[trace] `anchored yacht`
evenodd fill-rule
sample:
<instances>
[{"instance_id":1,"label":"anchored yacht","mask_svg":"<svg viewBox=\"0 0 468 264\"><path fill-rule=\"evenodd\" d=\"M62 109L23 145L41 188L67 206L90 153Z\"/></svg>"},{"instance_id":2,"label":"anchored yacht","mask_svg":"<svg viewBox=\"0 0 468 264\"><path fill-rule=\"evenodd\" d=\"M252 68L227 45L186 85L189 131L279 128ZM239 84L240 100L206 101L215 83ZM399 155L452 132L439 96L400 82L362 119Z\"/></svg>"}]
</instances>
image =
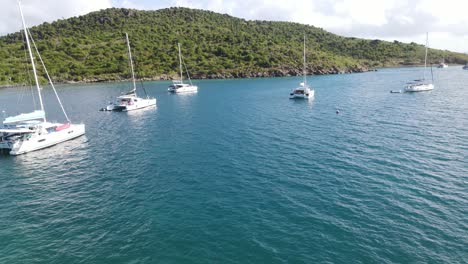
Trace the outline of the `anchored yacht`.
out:
<instances>
[{"instance_id":1,"label":"anchored yacht","mask_svg":"<svg viewBox=\"0 0 468 264\"><path fill-rule=\"evenodd\" d=\"M309 87L307 83L306 70L306 47L305 36L304 34L304 38L303 59L303 82L299 84L301 85L291 91L289 99L313 99L315 93L314 89Z\"/></svg>"},{"instance_id":2,"label":"anchored yacht","mask_svg":"<svg viewBox=\"0 0 468 264\"><path fill-rule=\"evenodd\" d=\"M180 80L174 80L172 84L168 87L168 91L174 93L185 93L196 92L198 91L198 87L192 84L187 68L186 69L188 79L190 84L184 83L183 80L183 68L182 70L183 64L181 52L181 48L180 43L178 43L179 59L180 76Z\"/></svg>"},{"instance_id":3,"label":"anchored yacht","mask_svg":"<svg viewBox=\"0 0 468 264\"><path fill-rule=\"evenodd\" d=\"M442 62L436 67L439 68L448 68L448 65L446 63Z\"/></svg>"},{"instance_id":4,"label":"anchored yacht","mask_svg":"<svg viewBox=\"0 0 468 264\"><path fill-rule=\"evenodd\" d=\"M131 70L132 76L133 89L130 91L122 95L117 97L115 103L112 102L104 108L100 109L103 111L123 111L125 112L144 108L156 105L156 98L149 97L146 93L146 91L143 86L144 93L145 91L146 96L145 98L141 98L137 96L136 80L135 77L132 57L129 39L127 33L125 33L126 37L127 47L128 45L129 62Z\"/></svg>"},{"instance_id":5,"label":"anchored yacht","mask_svg":"<svg viewBox=\"0 0 468 264\"><path fill-rule=\"evenodd\" d=\"M438 68L448 68L449 67L448 64L445 63L445 58L444 56L442 60L437 67Z\"/></svg>"},{"instance_id":6,"label":"anchored yacht","mask_svg":"<svg viewBox=\"0 0 468 264\"><path fill-rule=\"evenodd\" d=\"M431 68L431 73L432 79L430 80L426 80L427 59L428 51L428 34L426 34L426 39L425 62L423 74L423 79L414 80L414 81L407 83L407 85L404 90L406 92L420 92L433 90L434 88L433 82L432 67Z\"/></svg>"},{"instance_id":7,"label":"anchored yacht","mask_svg":"<svg viewBox=\"0 0 468 264\"><path fill-rule=\"evenodd\" d=\"M3 122L3 126L0 130L0 150L11 155L18 155L52 146L75 138L85 134L85 124L72 124L58 95L40 54L34 41L26 25L20 1L18 1L27 46L34 76L35 84L39 99L40 109L29 113L23 113L18 115L5 118ZM36 69L34 56L31 47L31 41L46 75L67 121L64 123L53 123L47 121L45 112L39 83Z\"/></svg>"}]
</instances>

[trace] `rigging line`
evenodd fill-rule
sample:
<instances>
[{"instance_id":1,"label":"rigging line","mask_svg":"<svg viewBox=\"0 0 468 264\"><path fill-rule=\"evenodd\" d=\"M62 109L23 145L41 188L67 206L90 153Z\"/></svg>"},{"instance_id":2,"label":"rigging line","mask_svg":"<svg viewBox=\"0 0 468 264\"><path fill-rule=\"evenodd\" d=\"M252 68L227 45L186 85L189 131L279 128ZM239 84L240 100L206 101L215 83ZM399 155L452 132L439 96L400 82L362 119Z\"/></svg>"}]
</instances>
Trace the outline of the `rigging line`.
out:
<instances>
[{"instance_id":1,"label":"rigging line","mask_svg":"<svg viewBox=\"0 0 468 264\"><path fill-rule=\"evenodd\" d=\"M191 80L190 75L184 60L182 57L181 55L181 57L182 63L186 71L188 79L190 83L190 85L193 85Z\"/></svg>"},{"instance_id":2,"label":"rigging line","mask_svg":"<svg viewBox=\"0 0 468 264\"><path fill-rule=\"evenodd\" d=\"M53 90L61 108L67 121L70 123L71 122L66 112L59 96L56 90L53 82L50 76L43 60L39 52L35 42L28 28L28 34L34 47L40 61L43 67L50 84Z\"/></svg>"},{"instance_id":3,"label":"rigging line","mask_svg":"<svg viewBox=\"0 0 468 264\"><path fill-rule=\"evenodd\" d=\"M147 98L149 97L147 92L144 86L144 83L142 79L142 75L139 69L140 69L138 59L138 55L139 54L134 52L134 61L135 65L138 70L137 69L137 74L136 74L141 84L141 86Z\"/></svg>"},{"instance_id":4,"label":"rigging line","mask_svg":"<svg viewBox=\"0 0 468 264\"><path fill-rule=\"evenodd\" d=\"M147 98L149 97L143 83L143 81L144 80L140 79L141 86Z\"/></svg>"}]
</instances>

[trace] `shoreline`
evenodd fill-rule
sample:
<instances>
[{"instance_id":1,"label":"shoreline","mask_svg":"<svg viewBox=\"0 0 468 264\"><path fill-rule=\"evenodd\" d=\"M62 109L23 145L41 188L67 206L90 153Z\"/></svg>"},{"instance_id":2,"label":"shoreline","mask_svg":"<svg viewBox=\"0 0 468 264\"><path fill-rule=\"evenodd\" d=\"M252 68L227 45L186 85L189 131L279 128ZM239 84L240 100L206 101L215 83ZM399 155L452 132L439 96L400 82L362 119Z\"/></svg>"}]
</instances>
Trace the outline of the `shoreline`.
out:
<instances>
[{"instance_id":1,"label":"shoreline","mask_svg":"<svg viewBox=\"0 0 468 264\"><path fill-rule=\"evenodd\" d=\"M266 69L260 72L241 73L233 74L229 73L225 74L196 75L191 76L191 80L211 80L234 79L266 78L296 77L303 75L297 70L286 70ZM358 67L351 69L342 70L334 66L333 68L325 70L316 70L307 74L307 76L318 75L328 75L345 74L362 73L376 71L378 69L370 69ZM70 84L83 84L102 83L125 82L131 81L131 79L123 79L119 78L111 79L101 79L98 77L90 79L85 79L78 81L71 80L61 81L56 81L53 83L57 85ZM176 75L168 75L164 74L159 76L139 78L137 81L142 81L146 82L151 81L169 81L176 80L178 76ZM31 84L8 84L6 85L0 85L0 89L5 88L25 87Z\"/></svg>"},{"instance_id":2,"label":"shoreline","mask_svg":"<svg viewBox=\"0 0 468 264\"><path fill-rule=\"evenodd\" d=\"M261 72L242 73L236 74L222 74L200 75L196 75L192 76L192 80L208 80L239 79L262 78L298 77L303 75L295 70L283 71L272 69L266 69L265 71ZM360 67L352 69L341 70L336 67L326 70L316 70L306 75L308 76L319 75L355 74L357 73L374 72L380 69L386 69L406 67L421 67L424 65L396 65L394 66L386 66L369 69ZM75 81L71 80L67 81L59 81L53 83L57 85L72 84L84 84L103 83L126 82L132 81L129 79L100 79L96 77L92 79L86 79L79 81ZM176 80L176 75L168 75L164 74L159 76L141 78L136 80L145 82L152 81L169 81ZM5 88L12 88L29 86L26 84L9 84L7 85L0 85L0 89ZM448 66L461 66L457 64L452 64Z\"/></svg>"}]
</instances>

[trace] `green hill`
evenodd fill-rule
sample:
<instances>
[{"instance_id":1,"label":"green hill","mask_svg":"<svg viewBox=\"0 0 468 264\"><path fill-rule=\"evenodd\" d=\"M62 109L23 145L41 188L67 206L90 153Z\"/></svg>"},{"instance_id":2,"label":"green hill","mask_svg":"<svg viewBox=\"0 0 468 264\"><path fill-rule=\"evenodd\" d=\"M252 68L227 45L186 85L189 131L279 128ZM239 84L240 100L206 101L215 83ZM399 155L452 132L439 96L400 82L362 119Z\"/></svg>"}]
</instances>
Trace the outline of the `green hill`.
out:
<instances>
[{"instance_id":1,"label":"green hill","mask_svg":"<svg viewBox=\"0 0 468 264\"><path fill-rule=\"evenodd\" d=\"M37 26L30 29L54 81L62 82L75 81L99 81L129 79L129 71L124 32L129 32L138 77L150 79L169 79L177 75L178 66L177 49L177 42L181 42L184 59L193 78L222 78L299 75L302 71L302 39L305 32L307 40L308 72L316 74L365 71L370 68L389 66L423 64L424 47L420 45L342 37L312 26L286 22L250 21L208 11L179 8L172 8L153 11L143 11L113 8ZM27 58L25 53L23 37L19 32L0 37L0 85L20 84L29 82ZM461 64L468 60L468 55L438 50L430 50L430 62L437 63L445 56L445 62ZM41 80L45 80L41 71Z\"/></svg>"}]
</instances>

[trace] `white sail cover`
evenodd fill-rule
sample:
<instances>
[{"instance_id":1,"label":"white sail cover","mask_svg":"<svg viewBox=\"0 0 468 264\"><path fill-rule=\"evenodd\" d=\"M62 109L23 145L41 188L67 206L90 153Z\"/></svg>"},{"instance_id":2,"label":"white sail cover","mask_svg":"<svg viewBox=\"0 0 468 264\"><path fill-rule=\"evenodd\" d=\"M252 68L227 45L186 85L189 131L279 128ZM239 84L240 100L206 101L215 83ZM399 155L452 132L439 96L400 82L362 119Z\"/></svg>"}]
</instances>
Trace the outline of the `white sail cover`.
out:
<instances>
[{"instance_id":1,"label":"white sail cover","mask_svg":"<svg viewBox=\"0 0 468 264\"><path fill-rule=\"evenodd\" d=\"M10 124L23 122L35 120L40 119L44 119L45 117L45 112L41 110L36 110L36 111L29 113L25 113L15 116L5 118L3 124Z\"/></svg>"}]
</instances>

